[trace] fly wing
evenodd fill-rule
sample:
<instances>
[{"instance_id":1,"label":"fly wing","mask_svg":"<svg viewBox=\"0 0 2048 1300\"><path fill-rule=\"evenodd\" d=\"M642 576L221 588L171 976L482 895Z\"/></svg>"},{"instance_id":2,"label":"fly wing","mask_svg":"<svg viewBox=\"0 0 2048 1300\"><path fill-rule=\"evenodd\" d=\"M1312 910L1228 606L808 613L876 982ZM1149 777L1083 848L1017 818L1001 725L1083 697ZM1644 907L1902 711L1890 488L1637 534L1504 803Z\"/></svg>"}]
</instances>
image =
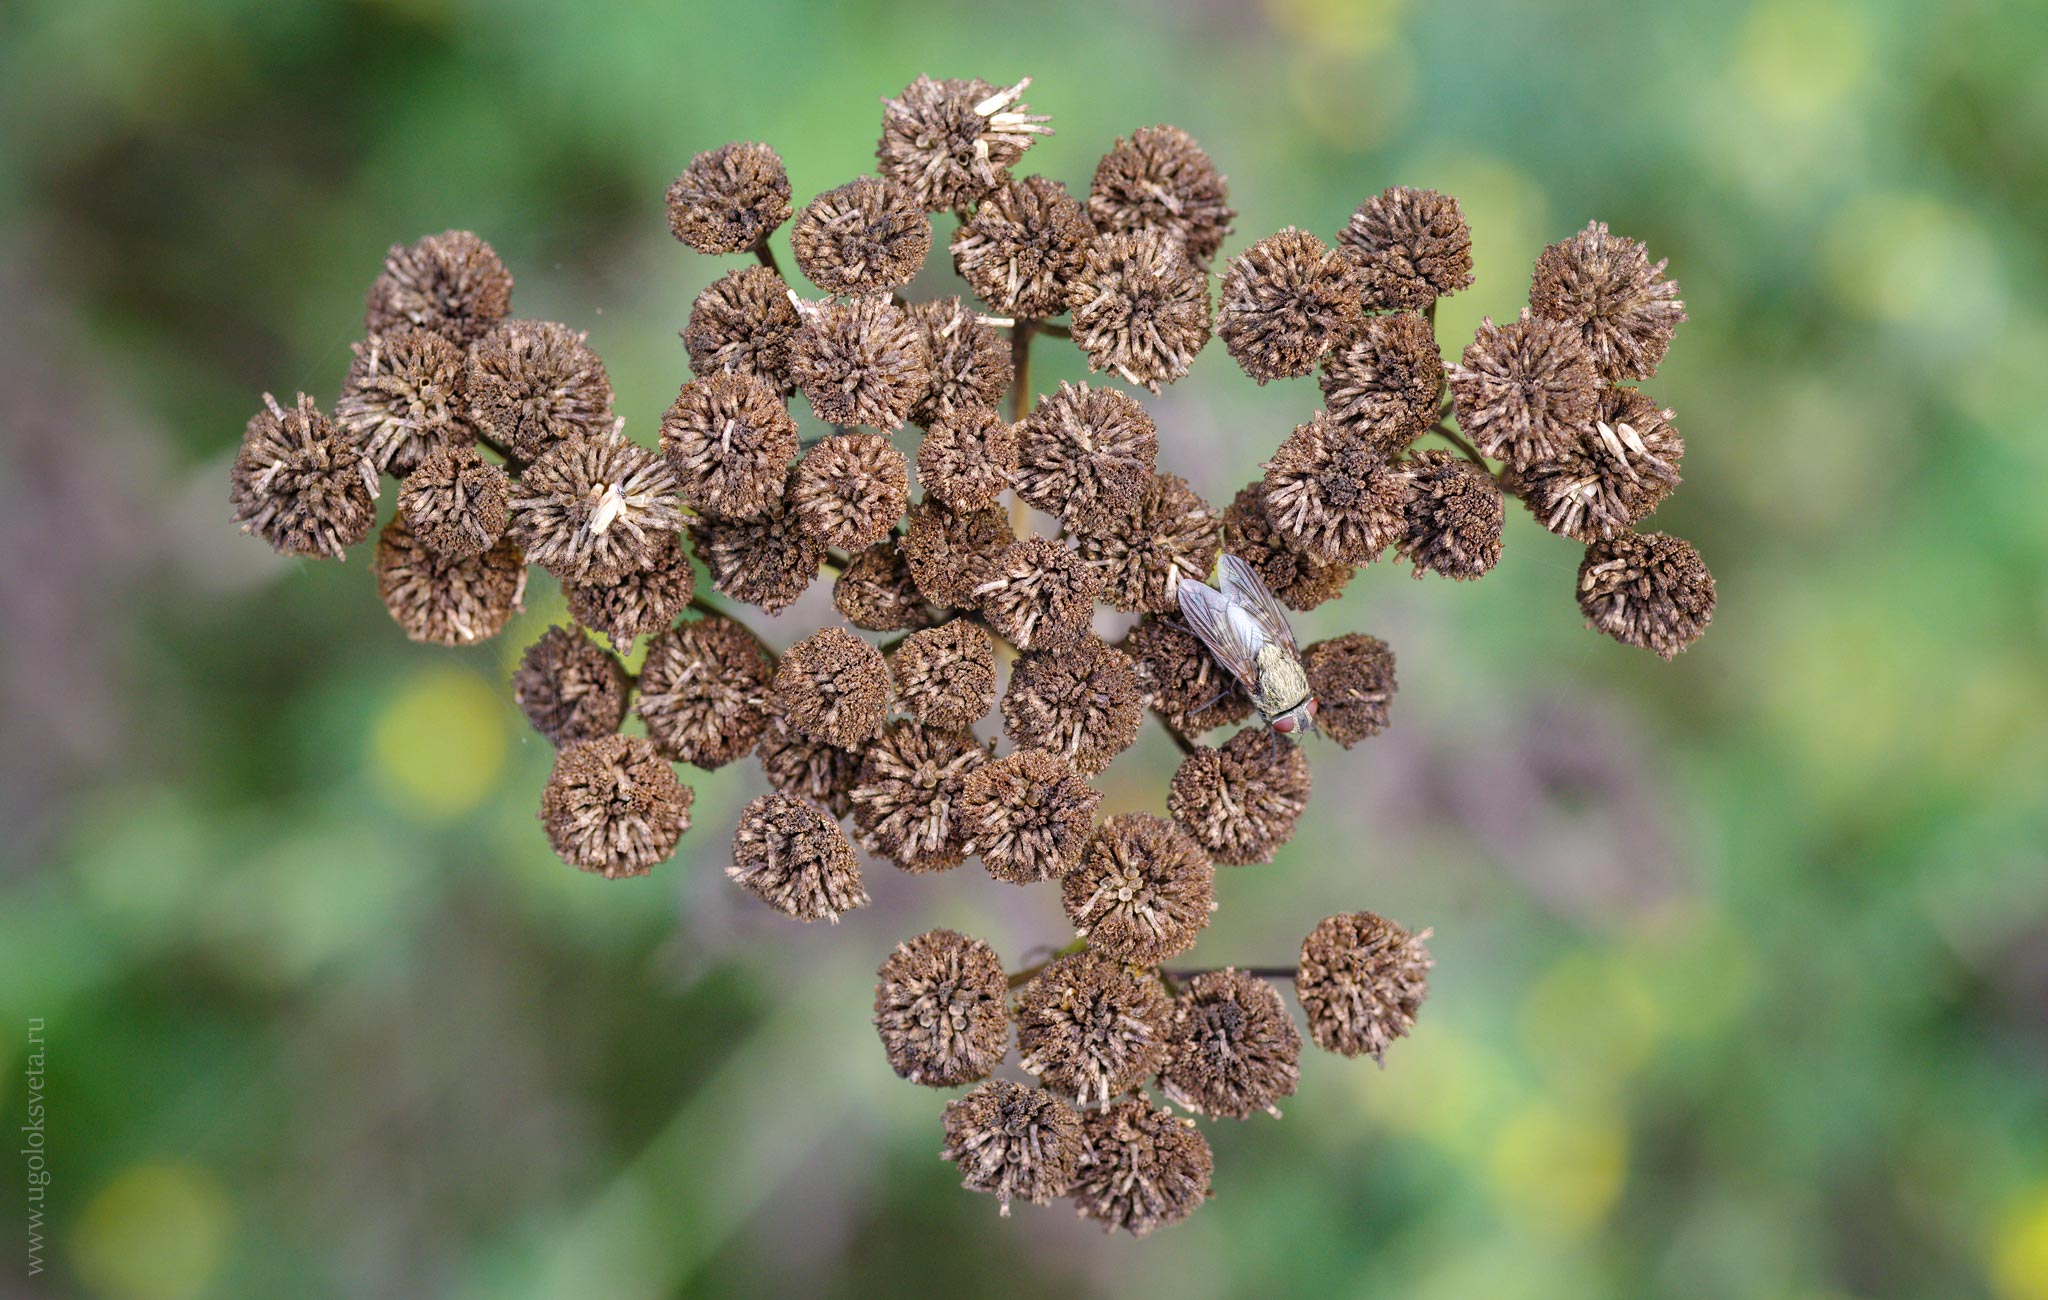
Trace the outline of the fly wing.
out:
<instances>
[{"instance_id":1,"label":"fly wing","mask_svg":"<svg viewBox=\"0 0 2048 1300\"><path fill-rule=\"evenodd\" d=\"M1226 553L1220 558L1219 581L1222 595L1233 606L1245 610L1255 618L1269 639L1278 643L1294 658L1299 658L1299 652L1287 614L1255 570L1236 556Z\"/></svg>"},{"instance_id":2,"label":"fly wing","mask_svg":"<svg viewBox=\"0 0 2048 1300\"><path fill-rule=\"evenodd\" d=\"M1235 607L1226 596L1198 581L1186 578L1178 584L1178 601L1189 626L1220 663L1249 691L1258 684L1257 654L1266 639L1262 625L1245 610Z\"/></svg>"}]
</instances>

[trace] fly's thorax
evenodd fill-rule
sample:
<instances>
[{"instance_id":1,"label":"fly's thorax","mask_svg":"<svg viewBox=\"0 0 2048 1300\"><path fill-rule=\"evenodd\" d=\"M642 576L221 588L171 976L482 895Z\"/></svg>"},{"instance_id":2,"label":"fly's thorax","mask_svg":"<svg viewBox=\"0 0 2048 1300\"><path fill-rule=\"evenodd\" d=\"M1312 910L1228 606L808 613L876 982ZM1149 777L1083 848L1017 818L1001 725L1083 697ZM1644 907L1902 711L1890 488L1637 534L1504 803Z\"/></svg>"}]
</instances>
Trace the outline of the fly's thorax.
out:
<instances>
[{"instance_id":1,"label":"fly's thorax","mask_svg":"<svg viewBox=\"0 0 2048 1300\"><path fill-rule=\"evenodd\" d=\"M1256 660L1259 680L1249 684L1254 704L1261 714L1269 718L1285 713L1299 706L1309 698L1311 691L1306 672L1301 663L1277 643L1269 642L1258 649Z\"/></svg>"}]
</instances>

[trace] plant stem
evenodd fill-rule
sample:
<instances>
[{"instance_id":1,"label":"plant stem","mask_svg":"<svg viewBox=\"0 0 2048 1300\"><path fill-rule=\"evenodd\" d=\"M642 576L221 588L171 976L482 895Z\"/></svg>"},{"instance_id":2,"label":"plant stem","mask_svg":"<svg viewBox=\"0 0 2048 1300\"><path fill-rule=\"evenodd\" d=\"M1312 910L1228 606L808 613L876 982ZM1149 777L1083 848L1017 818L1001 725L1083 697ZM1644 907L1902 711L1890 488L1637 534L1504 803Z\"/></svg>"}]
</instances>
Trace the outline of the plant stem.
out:
<instances>
[{"instance_id":1,"label":"plant stem","mask_svg":"<svg viewBox=\"0 0 2048 1300\"><path fill-rule=\"evenodd\" d=\"M1157 709L1150 710L1152 716L1184 755L1193 755L1198 748L1195 742L1175 729Z\"/></svg>"},{"instance_id":2,"label":"plant stem","mask_svg":"<svg viewBox=\"0 0 2048 1300\"><path fill-rule=\"evenodd\" d=\"M1236 970L1259 978L1292 981L1296 975L1295 967L1266 966L1236 966ZM1204 974L1209 974L1225 968L1161 968L1160 973L1162 979L1177 985Z\"/></svg>"},{"instance_id":3,"label":"plant stem","mask_svg":"<svg viewBox=\"0 0 2048 1300\"><path fill-rule=\"evenodd\" d=\"M1041 327L1041 322L1035 319L1026 318L1018 320L1011 333L1011 352L1014 374L1010 405L1010 417L1013 423L1024 419L1029 401L1030 367L1030 351L1032 339Z\"/></svg>"},{"instance_id":4,"label":"plant stem","mask_svg":"<svg viewBox=\"0 0 2048 1300\"><path fill-rule=\"evenodd\" d=\"M1497 481L1500 477L1471 443L1449 427L1440 419L1425 432L1439 436L1456 448L1465 458Z\"/></svg>"},{"instance_id":5,"label":"plant stem","mask_svg":"<svg viewBox=\"0 0 2048 1300\"><path fill-rule=\"evenodd\" d=\"M753 251L760 264L775 272L781 278L781 273L776 254L769 242L768 237L764 236L754 247Z\"/></svg>"},{"instance_id":6,"label":"plant stem","mask_svg":"<svg viewBox=\"0 0 2048 1300\"><path fill-rule=\"evenodd\" d=\"M1066 325L1041 320L1038 324L1038 330L1048 336L1066 339L1072 339L1071 328Z\"/></svg>"},{"instance_id":7,"label":"plant stem","mask_svg":"<svg viewBox=\"0 0 2048 1300\"><path fill-rule=\"evenodd\" d=\"M1047 966L1063 957L1082 951L1085 947L1085 940L1076 938L1064 946L1052 951L1051 955L1008 976L1008 987L1012 989L1018 988L1027 983Z\"/></svg>"}]
</instances>

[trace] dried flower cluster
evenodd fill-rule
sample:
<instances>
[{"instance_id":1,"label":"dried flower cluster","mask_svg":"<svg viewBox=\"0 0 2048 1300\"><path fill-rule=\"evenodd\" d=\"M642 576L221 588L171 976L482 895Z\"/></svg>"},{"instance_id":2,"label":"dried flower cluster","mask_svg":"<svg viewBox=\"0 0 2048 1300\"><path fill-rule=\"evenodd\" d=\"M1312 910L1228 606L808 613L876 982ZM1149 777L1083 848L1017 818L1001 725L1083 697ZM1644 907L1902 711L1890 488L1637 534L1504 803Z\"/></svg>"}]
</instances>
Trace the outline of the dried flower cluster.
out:
<instances>
[{"instance_id":1,"label":"dried flower cluster","mask_svg":"<svg viewBox=\"0 0 2048 1300\"><path fill-rule=\"evenodd\" d=\"M696 156L667 193L670 230L699 253L752 255L697 295L682 333L690 370L650 447L626 437L603 362L568 325L509 318L512 279L487 242L456 231L392 250L369 293L365 330L330 420L306 395L252 417L231 475L234 520L286 555L338 558L373 532L384 479L399 484L373 561L380 596L409 637L454 646L493 636L520 606L530 563L562 582L571 618L525 650L512 695L558 756L539 808L547 838L566 863L608 878L643 875L670 856L691 821L693 794L675 772L757 758L769 788L737 815L728 876L788 918L833 921L868 902L861 851L908 873L945 873L975 857L997 882L1056 885L1073 941L1015 973L976 938L938 929L899 944L879 969L873 1020L894 1072L926 1087L974 1087L945 1106L943 1156L1002 1205L1069 1198L1084 1218L1139 1235L1187 1216L1209 1195L1212 1154L1192 1118L1247 1119L1296 1091L1303 1038L1273 980L1291 984L1314 1045L1378 1059L1412 1027L1426 990L1427 939L1368 911L1324 919L1289 968L1178 969L1215 912L1217 869L1272 862L1302 823L1313 782L1296 715L1347 749L1387 728L1396 681L1393 651L1359 632L1296 647L1277 631L1239 661L1180 611L1213 572L1256 576L1286 608L1306 612L1339 597L1356 568L1392 552L1421 573L1477 579L1500 558L1506 495L1586 549L1578 600L1594 627L1668 658L1700 635L1713 615L1713 580L1689 543L1636 529L1676 484L1683 445L1669 412L1632 385L1652 376L1685 312L1661 263L1599 223L1543 251L1520 318L1482 326L1455 366L1437 350L1435 302L1472 284L1471 239L1455 199L1396 186L1368 199L1332 239L1289 227L1224 258L1235 220L1224 176L1185 131L1148 126L1114 142L1083 193L1016 169L1048 126L1015 85L922 77L885 102L876 169L796 205L782 159L765 144L736 142ZM1153 392L1182 378L1213 334L1257 383L1318 376L1323 400L1221 510L1159 460L1174 438L1122 383ZM1096 777L1133 743L1149 713L1185 753L1159 811L1100 816ZM735 616L737 603L782 611L828 572L843 625L816 629L778 654ZM949 254L969 296L907 303L900 292L927 268L937 212L958 216ZM1107 382L1031 389L1030 350L1037 338L1067 338ZM784 277L770 240L783 226L810 296ZM1019 534L1028 505L1059 520L1051 535ZM1205 734L1267 715L1214 746ZM796 397L827 430L805 436ZM723 602L698 593L695 563Z\"/></svg>"}]
</instances>

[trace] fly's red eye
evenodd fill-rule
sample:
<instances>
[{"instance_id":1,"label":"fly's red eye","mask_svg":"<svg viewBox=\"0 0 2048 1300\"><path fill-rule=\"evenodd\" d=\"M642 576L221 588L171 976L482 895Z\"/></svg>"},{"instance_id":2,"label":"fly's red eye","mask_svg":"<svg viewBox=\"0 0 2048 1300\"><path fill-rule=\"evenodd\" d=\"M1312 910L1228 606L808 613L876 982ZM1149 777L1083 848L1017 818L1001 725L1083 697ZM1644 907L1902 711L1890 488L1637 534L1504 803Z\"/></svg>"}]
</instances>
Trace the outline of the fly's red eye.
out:
<instances>
[{"instance_id":1,"label":"fly's red eye","mask_svg":"<svg viewBox=\"0 0 2048 1300\"><path fill-rule=\"evenodd\" d=\"M1272 728L1276 733L1289 734L1295 730L1296 724L1292 716L1280 718L1272 722Z\"/></svg>"}]
</instances>

